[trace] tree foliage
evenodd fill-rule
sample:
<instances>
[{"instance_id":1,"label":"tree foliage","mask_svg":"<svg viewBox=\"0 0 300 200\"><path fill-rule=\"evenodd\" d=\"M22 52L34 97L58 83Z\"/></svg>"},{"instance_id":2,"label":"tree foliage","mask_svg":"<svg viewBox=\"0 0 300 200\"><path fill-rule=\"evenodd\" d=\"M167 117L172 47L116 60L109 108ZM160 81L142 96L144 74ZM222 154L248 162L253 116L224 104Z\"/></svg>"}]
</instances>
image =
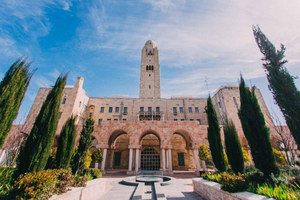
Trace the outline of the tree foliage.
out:
<instances>
[{"instance_id":1,"label":"tree foliage","mask_svg":"<svg viewBox=\"0 0 300 200\"><path fill-rule=\"evenodd\" d=\"M209 151L209 147L208 149L207 145L203 144L201 145L199 145L199 156L200 160L202 160L206 162L210 162L211 160L210 154Z\"/></svg>"},{"instance_id":2,"label":"tree foliage","mask_svg":"<svg viewBox=\"0 0 300 200\"><path fill-rule=\"evenodd\" d=\"M79 145L76 153L74 157L73 162L72 170L75 175L78 171L82 171L83 170L85 166L84 165L87 153L87 152L91 146L92 142L92 140L91 136L94 130L94 121L92 118L88 118L85 123L80 135Z\"/></svg>"},{"instance_id":3,"label":"tree foliage","mask_svg":"<svg viewBox=\"0 0 300 200\"><path fill-rule=\"evenodd\" d=\"M66 122L62 129L58 140L58 144L56 156L56 168L59 169L61 168L66 169L68 168L74 151L75 140L76 136L75 117L71 116Z\"/></svg>"},{"instance_id":4,"label":"tree foliage","mask_svg":"<svg viewBox=\"0 0 300 200\"><path fill-rule=\"evenodd\" d=\"M251 160L249 155L247 151L243 148L242 149L243 154L244 162L250 162Z\"/></svg>"},{"instance_id":5,"label":"tree foliage","mask_svg":"<svg viewBox=\"0 0 300 200\"><path fill-rule=\"evenodd\" d=\"M17 160L17 168L15 172L15 176L29 172L33 172L40 171L44 169L47 163L50 153L51 148L53 143L58 122L58 116L59 108L62 97L63 90L67 80L67 75L61 74L56 81L55 85L52 89L48 94L33 125L33 127L27 140L25 146L21 150Z\"/></svg>"},{"instance_id":6,"label":"tree foliage","mask_svg":"<svg viewBox=\"0 0 300 200\"><path fill-rule=\"evenodd\" d=\"M248 141L248 143L251 149L251 153L256 167L264 173L264 175L269 176L272 172L275 176L279 174L279 170L275 163L275 159L272 148L270 138L270 130L266 126L264 117L255 94L255 87L252 88L252 91L246 86L243 78L241 75L240 85L239 85L241 105L239 112L239 115L241 122L244 134Z\"/></svg>"},{"instance_id":7,"label":"tree foliage","mask_svg":"<svg viewBox=\"0 0 300 200\"><path fill-rule=\"evenodd\" d=\"M241 146L237 133L234 123L233 124L232 120L227 120L225 121L224 130L225 141L226 153L228 158L229 164L230 164L232 169L236 174L240 173L244 173L244 161L243 154Z\"/></svg>"},{"instance_id":8,"label":"tree foliage","mask_svg":"<svg viewBox=\"0 0 300 200\"><path fill-rule=\"evenodd\" d=\"M103 157L102 151L101 151L98 149L92 152L92 157L91 155L93 162L97 163L101 163L102 161L102 155Z\"/></svg>"},{"instance_id":9,"label":"tree foliage","mask_svg":"<svg viewBox=\"0 0 300 200\"><path fill-rule=\"evenodd\" d=\"M209 126L208 127L208 139L211 152L213 161L216 167L219 171L225 171L226 169L226 164L224 158L223 145L222 145L220 129L218 120L217 115L214 108L211 97L209 96L207 100L207 106L206 110L208 121Z\"/></svg>"},{"instance_id":10,"label":"tree foliage","mask_svg":"<svg viewBox=\"0 0 300 200\"><path fill-rule=\"evenodd\" d=\"M281 110L285 118L287 124L299 148L300 144L300 93L295 85L294 81L294 77L290 75L288 71L284 65L288 62L284 59L285 47L281 44L280 50L276 50L275 46L268 39L258 26L257 27L253 26L253 31L256 42L261 52L264 56L262 60L263 64L269 83L269 89L272 93L274 98Z\"/></svg>"},{"instance_id":11,"label":"tree foliage","mask_svg":"<svg viewBox=\"0 0 300 200\"><path fill-rule=\"evenodd\" d=\"M287 164L284 158L284 156L282 152L274 148L273 149L274 155L277 163L281 165L286 165Z\"/></svg>"},{"instance_id":12,"label":"tree foliage","mask_svg":"<svg viewBox=\"0 0 300 200\"><path fill-rule=\"evenodd\" d=\"M11 129L13 121L17 117L18 111L24 96L26 92L34 72L29 72L29 68L32 63L26 63L26 60L19 59L9 68L0 84L0 124L0 149L4 142L7 135Z\"/></svg>"}]
</instances>

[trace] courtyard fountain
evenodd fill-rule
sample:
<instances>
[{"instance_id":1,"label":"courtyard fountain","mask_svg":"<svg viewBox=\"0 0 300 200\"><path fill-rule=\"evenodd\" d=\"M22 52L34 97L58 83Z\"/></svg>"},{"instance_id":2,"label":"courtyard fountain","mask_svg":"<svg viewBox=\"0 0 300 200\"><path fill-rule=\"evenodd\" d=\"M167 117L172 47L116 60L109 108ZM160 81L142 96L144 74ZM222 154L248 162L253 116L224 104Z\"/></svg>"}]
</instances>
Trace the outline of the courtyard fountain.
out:
<instances>
[{"instance_id":1,"label":"courtyard fountain","mask_svg":"<svg viewBox=\"0 0 300 200\"><path fill-rule=\"evenodd\" d=\"M174 178L166 176L164 176L162 171L140 170L141 171L137 171L135 176L125 177L122 181L123 184L131 185L135 185L137 186L131 199L134 200L141 199L166 199L165 195L161 187L164 185L168 185L173 183L174 182Z\"/></svg>"}]
</instances>

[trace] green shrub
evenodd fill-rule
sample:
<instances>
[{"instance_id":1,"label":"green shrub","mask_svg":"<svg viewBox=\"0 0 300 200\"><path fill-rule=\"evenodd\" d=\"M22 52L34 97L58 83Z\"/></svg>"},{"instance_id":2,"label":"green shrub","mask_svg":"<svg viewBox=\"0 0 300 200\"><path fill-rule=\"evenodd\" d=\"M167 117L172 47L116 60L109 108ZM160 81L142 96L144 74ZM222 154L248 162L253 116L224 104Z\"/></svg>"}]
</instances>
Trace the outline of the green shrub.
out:
<instances>
[{"instance_id":1,"label":"green shrub","mask_svg":"<svg viewBox=\"0 0 300 200\"><path fill-rule=\"evenodd\" d=\"M14 171L14 168L8 167L0 167L0 199L2 199L6 196L7 196L10 191L12 188L12 175Z\"/></svg>"},{"instance_id":2,"label":"green shrub","mask_svg":"<svg viewBox=\"0 0 300 200\"><path fill-rule=\"evenodd\" d=\"M10 199L46 199L50 198L54 194L59 194L64 193L68 191L68 187L77 186L81 187L85 185L86 177L78 177L76 178L72 175L71 170L61 169L56 169L54 170L45 170L38 172L30 173L24 174L26 175L21 175L15 180L13 189L10 194Z\"/></svg>"},{"instance_id":3,"label":"green shrub","mask_svg":"<svg viewBox=\"0 0 300 200\"><path fill-rule=\"evenodd\" d=\"M92 161L96 163L101 163L102 161L102 156L103 156L101 151L98 149L94 151L93 151L92 155L91 158L92 156Z\"/></svg>"},{"instance_id":4,"label":"green shrub","mask_svg":"<svg viewBox=\"0 0 300 200\"><path fill-rule=\"evenodd\" d=\"M248 186L248 182L246 180L245 175L239 173L238 175L234 174L230 174L226 172L222 173L221 174L220 182L221 186L221 189L232 193L233 192L244 191L246 190Z\"/></svg>"},{"instance_id":5,"label":"green shrub","mask_svg":"<svg viewBox=\"0 0 300 200\"><path fill-rule=\"evenodd\" d=\"M84 170L84 175L89 176L90 174L93 179L100 178L102 177L102 174L100 170L95 168L88 168Z\"/></svg>"},{"instance_id":6,"label":"green shrub","mask_svg":"<svg viewBox=\"0 0 300 200\"><path fill-rule=\"evenodd\" d=\"M199 156L200 160L202 160L206 162L210 162L211 160L210 154L209 151L209 147L208 149L207 145L203 144L201 145L199 145Z\"/></svg>"},{"instance_id":7,"label":"green shrub","mask_svg":"<svg viewBox=\"0 0 300 200\"><path fill-rule=\"evenodd\" d=\"M291 200L300 199L300 188L298 185L294 185L294 187L289 187L286 185L282 183L278 185L273 186L267 183L263 183L265 184L259 184L250 186L248 189L248 191L266 196L272 198L274 198L278 200Z\"/></svg>"},{"instance_id":8,"label":"green shrub","mask_svg":"<svg viewBox=\"0 0 300 200\"><path fill-rule=\"evenodd\" d=\"M202 173L201 177L206 180L210 181L219 182L221 177L221 174L219 173L209 172L207 172L203 174Z\"/></svg>"}]
</instances>

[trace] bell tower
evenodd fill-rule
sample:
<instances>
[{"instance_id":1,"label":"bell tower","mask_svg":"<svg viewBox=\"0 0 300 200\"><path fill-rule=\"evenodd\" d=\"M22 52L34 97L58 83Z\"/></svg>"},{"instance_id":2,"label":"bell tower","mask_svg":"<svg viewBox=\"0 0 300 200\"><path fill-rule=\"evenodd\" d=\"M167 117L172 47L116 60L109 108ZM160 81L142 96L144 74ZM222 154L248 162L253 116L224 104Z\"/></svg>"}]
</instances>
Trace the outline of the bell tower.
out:
<instances>
[{"instance_id":1,"label":"bell tower","mask_svg":"<svg viewBox=\"0 0 300 200\"><path fill-rule=\"evenodd\" d=\"M158 48L152 40L148 40L145 44L144 48L142 50L141 63L140 84L139 98L150 98L157 99L161 98L160 76L159 54L159 50Z\"/></svg>"}]
</instances>

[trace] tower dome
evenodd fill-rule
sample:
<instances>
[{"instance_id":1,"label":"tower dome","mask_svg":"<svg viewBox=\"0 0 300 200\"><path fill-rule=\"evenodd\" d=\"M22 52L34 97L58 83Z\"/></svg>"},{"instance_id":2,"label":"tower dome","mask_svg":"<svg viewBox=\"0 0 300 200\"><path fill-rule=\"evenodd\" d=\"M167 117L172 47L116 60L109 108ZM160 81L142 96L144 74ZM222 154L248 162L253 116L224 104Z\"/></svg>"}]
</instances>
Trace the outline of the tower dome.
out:
<instances>
[{"instance_id":1,"label":"tower dome","mask_svg":"<svg viewBox=\"0 0 300 200\"><path fill-rule=\"evenodd\" d=\"M155 47L156 47L156 45L154 41L150 40L149 40L145 43L145 47L147 45L151 45Z\"/></svg>"}]
</instances>

